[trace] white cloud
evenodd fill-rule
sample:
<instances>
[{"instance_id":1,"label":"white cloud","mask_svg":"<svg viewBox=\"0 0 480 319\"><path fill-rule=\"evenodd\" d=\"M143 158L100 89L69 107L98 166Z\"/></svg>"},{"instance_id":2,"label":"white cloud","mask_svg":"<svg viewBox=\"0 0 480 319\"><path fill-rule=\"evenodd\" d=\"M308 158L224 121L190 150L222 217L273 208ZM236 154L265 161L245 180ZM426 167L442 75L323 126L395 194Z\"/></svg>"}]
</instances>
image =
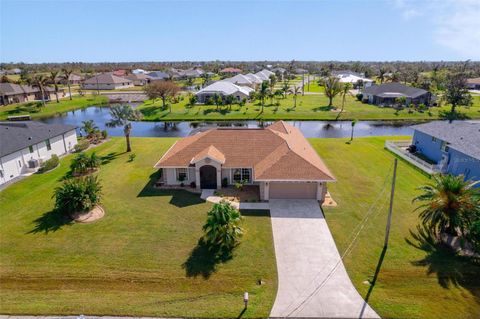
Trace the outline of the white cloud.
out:
<instances>
[{"instance_id":1,"label":"white cloud","mask_svg":"<svg viewBox=\"0 0 480 319\"><path fill-rule=\"evenodd\" d=\"M467 59L480 60L480 0L419 0L415 1L409 0L394 0L394 7L398 9L404 19L408 20L417 18L428 19L432 26L433 41L457 53L459 57Z\"/></svg>"}]
</instances>

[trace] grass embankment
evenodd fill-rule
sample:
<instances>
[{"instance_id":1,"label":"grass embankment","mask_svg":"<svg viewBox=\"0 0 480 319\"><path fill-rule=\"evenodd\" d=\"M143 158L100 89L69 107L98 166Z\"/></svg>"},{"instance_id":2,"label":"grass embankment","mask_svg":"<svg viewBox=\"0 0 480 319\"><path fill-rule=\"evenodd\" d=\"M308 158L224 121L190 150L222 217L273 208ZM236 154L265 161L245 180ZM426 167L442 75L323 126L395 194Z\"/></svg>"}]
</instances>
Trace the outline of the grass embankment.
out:
<instances>
[{"instance_id":1,"label":"grass embankment","mask_svg":"<svg viewBox=\"0 0 480 319\"><path fill-rule=\"evenodd\" d=\"M182 317L237 317L243 309L243 291L250 292L250 304L243 317L268 317L276 292L276 270L270 220L267 212L250 212L244 214L245 235L232 260L216 266L209 260L206 252L198 249L197 242L202 235L202 227L211 204L188 192L155 190L149 186L150 179L155 171L153 165L176 139L154 138L132 138L132 147L137 156L133 162L128 162L129 154L123 153L126 144L123 138L115 138L96 149L103 163L98 174L103 186L103 205L106 211L105 217L91 224L66 224L52 211L53 201L51 195L67 172L72 155L62 159L60 167L46 174L36 174L12 185L0 193L0 314L73 315L83 314ZM258 285L259 278L265 281L265 285Z\"/></svg>"},{"instance_id":2,"label":"grass embankment","mask_svg":"<svg viewBox=\"0 0 480 319\"><path fill-rule=\"evenodd\" d=\"M8 105L0 107L0 120L4 120L11 116L26 115L30 115L32 119L46 118L77 109L84 108L89 106L106 104L109 100L103 96L88 96L73 96L71 101L69 98L61 99L58 104L54 101L47 102L45 107L41 106L41 102L39 101Z\"/></svg>"},{"instance_id":3,"label":"grass embankment","mask_svg":"<svg viewBox=\"0 0 480 319\"><path fill-rule=\"evenodd\" d=\"M388 250L380 266L376 283L369 293L370 285L364 282L373 280L380 258L383 246L390 191L390 179L387 180L385 192L380 196L386 177L391 170L394 156L383 148L385 137L355 139L352 145L345 144L345 139L311 139L310 141L336 176L338 182L329 184L329 189L338 207L324 209L326 217L341 255L351 242L355 228L368 212L375 199L380 198L377 204L373 206L372 214L358 238L357 243L344 261L352 282L364 298L369 294L368 302L382 318L477 318L480 311L480 267L452 254L448 250L428 245L428 239L420 237L417 241L410 232L417 233L418 213L413 211L416 205L411 203L412 198L418 194L416 188L429 181L427 177L403 161L399 160L391 233Z\"/></svg>"},{"instance_id":4,"label":"grass embankment","mask_svg":"<svg viewBox=\"0 0 480 319\"><path fill-rule=\"evenodd\" d=\"M269 105L270 101L268 98L262 114L261 107L258 103L248 103L242 107L237 105L216 107L215 105L196 105L192 107L187 105L188 99L186 98L178 103L172 105L172 112L169 107L163 109L160 99L155 102L148 100L138 107L144 113L144 120L150 121L215 120L275 120L279 119L288 120L332 120L336 119L338 112L327 106L328 98L322 94L298 96L296 109L293 106L293 96L289 95L286 99L279 99L280 106ZM391 108L384 108L362 103L351 96L347 96L344 111L338 120L349 120L353 119L364 120L432 120L441 118L441 112L446 112L450 110L450 106L436 107L430 108L430 112L422 112L414 111L410 112L406 109L397 112ZM473 119L480 118L480 96L475 96L474 105L468 108L459 107L458 111ZM341 108L342 97L335 97L333 105L339 109Z\"/></svg>"}]
</instances>

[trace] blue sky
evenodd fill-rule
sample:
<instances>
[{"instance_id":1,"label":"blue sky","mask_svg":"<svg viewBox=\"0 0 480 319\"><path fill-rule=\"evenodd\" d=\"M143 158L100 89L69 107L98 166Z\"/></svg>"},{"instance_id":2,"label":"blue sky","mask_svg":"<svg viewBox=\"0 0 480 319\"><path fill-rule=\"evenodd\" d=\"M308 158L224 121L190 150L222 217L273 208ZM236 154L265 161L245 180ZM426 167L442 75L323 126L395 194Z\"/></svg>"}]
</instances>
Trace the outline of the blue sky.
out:
<instances>
[{"instance_id":1,"label":"blue sky","mask_svg":"<svg viewBox=\"0 0 480 319\"><path fill-rule=\"evenodd\" d=\"M0 0L0 62L55 62L78 61L88 62L214 60L359 60L363 61L392 60L480 60L480 0L346 0L316 1L312 0L206 1L46 1Z\"/></svg>"}]
</instances>

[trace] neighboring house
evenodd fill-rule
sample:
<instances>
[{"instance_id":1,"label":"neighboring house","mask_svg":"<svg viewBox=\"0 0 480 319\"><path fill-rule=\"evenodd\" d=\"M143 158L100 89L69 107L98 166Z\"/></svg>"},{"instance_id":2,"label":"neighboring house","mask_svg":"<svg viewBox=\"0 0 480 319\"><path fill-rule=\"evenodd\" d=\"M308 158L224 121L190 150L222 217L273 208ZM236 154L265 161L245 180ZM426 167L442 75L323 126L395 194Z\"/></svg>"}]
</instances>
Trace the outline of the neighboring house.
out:
<instances>
[{"instance_id":1,"label":"neighboring house","mask_svg":"<svg viewBox=\"0 0 480 319\"><path fill-rule=\"evenodd\" d=\"M234 75L239 74L243 71L241 69L230 67L226 68L225 68L219 71L220 74L233 76Z\"/></svg>"},{"instance_id":2,"label":"neighboring house","mask_svg":"<svg viewBox=\"0 0 480 319\"><path fill-rule=\"evenodd\" d=\"M298 68L294 70L295 74L305 74L309 73L308 70L302 68Z\"/></svg>"},{"instance_id":3,"label":"neighboring house","mask_svg":"<svg viewBox=\"0 0 480 319\"><path fill-rule=\"evenodd\" d=\"M467 87L472 90L480 90L480 77L476 78L473 78L467 79Z\"/></svg>"},{"instance_id":4,"label":"neighboring house","mask_svg":"<svg viewBox=\"0 0 480 319\"><path fill-rule=\"evenodd\" d=\"M249 99L250 93L254 91L251 87L239 86L227 81L221 80L223 81L218 81L211 84L203 88L199 91L196 94L198 98L198 103L204 103L214 96L216 94L224 97L229 95L234 96L237 101L240 101L244 99Z\"/></svg>"},{"instance_id":5,"label":"neighboring house","mask_svg":"<svg viewBox=\"0 0 480 319\"><path fill-rule=\"evenodd\" d=\"M47 124L36 122L27 121L25 122L0 122L0 185L5 183L23 174L33 172L37 170L41 162L50 159L53 154L60 156L65 154L72 150L77 143L77 138L75 126L59 124Z\"/></svg>"},{"instance_id":6,"label":"neighboring house","mask_svg":"<svg viewBox=\"0 0 480 319\"><path fill-rule=\"evenodd\" d=\"M361 78L365 78L365 74L364 73L356 72L349 70L332 70L331 73L332 76L340 77L351 76L355 76Z\"/></svg>"},{"instance_id":7,"label":"neighboring house","mask_svg":"<svg viewBox=\"0 0 480 319\"><path fill-rule=\"evenodd\" d=\"M151 77L153 81L154 80L164 80L169 78L171 76L168 73L160 71L154 71L147 74L147 75Z\"/></svg>"},{"instance_id":8,"label":"neighboring house","mask_svg":"<svg viewBox=\"0 0 480 319\"><path fill-rule=\"evenodd\" d=\"M123 69L118 69L120 70L116 70L112 72L112 74L119 77L123 77L127 75L127 71Z\"/></svg>"},{"instance_id":9,"label":"neighboring house","mask_svg":"<svg viewBox=\"0 0 480 319\"><path fill-rule=\"evenodd\" d=\"M132 81L135 86L143 86L149 83L153 78L148 75L144 74L133 74L132 72L132 74L125 76L125 78Z\"/></svg>"},{"instance_id":10,"label":"neighboring house","mask_svg":"<svg viewBox=\"0 0 480 319\"><path fill-rule=\"evenodd\" d=\"M372 86L374 82L373 80L355 75L349 74L344 74L342 75L337 75L338 79L339 77L339 82L344 83L348 83L352 84L353 88L366 88Z\"/></svg>"},{"instance_id":11,"label":"neighboring house","mask_svg":"<svg viewBox=\"0 0 480 319\"><path fill-rule=\"evenodd\" d=\"M103 73L105 74L100 74L90 78L84 81L81 85L82 89L95 90L97 89L102 90L110 90L131 87L133 87L133 81L125 78L116 76L111 73Z\"/></svg>"},{"instance_id":12,"label":"neighboring house","mask_svg":"<svg viewBox=\"0 0 480 319\"><path fill-rule=\"evenodd\" d=\"M261 78L256 75L252 73L249 73L244 76L247 77L250 81L256 85L260 84L264 81Z\"/></svg>"},{"instance_id":13,"label":"neighboring house","mask_svg":"<svg viewBox=\"0 0 480 319\"><path fill-rule=\"evenodd\" d=\"M69 81L71 85L79 85L84 79L84 77L76 74L74 74L73 73L69 75ZM59 81L59 83L67 85L67 80L64 78L60 78Z\"/></svg>"},{"instance_id":14,"label":"neighboring house","mask_svg":"<svg viewBox=\"0 0 480 319\"><path fill-rule=\"evenodd\" d=\"M197 69L180 70L178 73L179 77L182 78L196 78L201 77L204 73L204 71L200 69L196 68Z\"/></svg>"},{"instance_id":15,"label":"neighboring house","mask_svg":"<svg viewBox=\"0 0 480 319\"><path fill-rule=\"evenodd\" d=\"M132 74L147 74L148 72L142 69L134 69L133 71L132 69Z\"/></svg>"},{"instance_id":16,"label":"neighboring house","mask_svg":"<svg viewBox=\"0 0 480 319\"><path fill-rule=\"evenodd\" d=\"M440 172L456 175L463 174L466 179L476 180L480 180L480 122L457 121L451 122L436 121L413 126L414 132L412 143L418 152L435 164Z\"/></svg>"},{"instance_id":17,"label":"neighboring house","mask_svg":"<svg viewBox=\"0 0 480 319\"><path fill-rule=\"evenodd\" d=\"M241 86L245 86L253 88L255 88L256 84L257 84L250 80L250 78L245 75L241 74L239 74L235 76L230 78L224 79L224 81L227 81L234 84Z\"/></svg>"},{"instance_id":18,"label":"neighboring house","mask_svg":"<svg viewBox=\"0 0 480 319\"><path fill-rule=\"evenodd\" d=\"M5 105L15 103L20 103L38 100L42 100L42 95L39 88L27 85L21 85L10 83L0 83L0 105ZM44 100L48 101L55 98L55 93L53 88L49 87L44 87ZM60 88L58 94L60 98L64 96L64 91Z\"/></svg>"},{"instance_id":19,"label":"neighboring house","mask_svg":"<svg viewBox=\"0 0 480 319\"><path fill-rule=\"evenodd\" d=\"M380 106L391 106L397 104L397 98L405 97L407 106L412 103L417 105L420 104L430 105L432 98L432 94L425 90L404 85L400 83L386 83L378 85L373 85L362 90L363 100L368 103Z\"/></svg>"},{"instance_id":20,"label":"neighboring house","mask_svg":"<svg viewBox=\"0 0 480 319\"><path fill-rule=\"evenodd\" d=\"M270 77L271 75L275 75L276 74L268 70L264 69L265 70L260 71L254 74L258 77L263 81L270 81Z\"/></svg>"},{"instance_id":21,"label":"neighboring house","mask_svg":"<svg viewBox=\"0 0 480 319\"><path fill-rule=\"evenodd\" d=\"M260 199L309 198L323 202L327 191L327 183L335 180L332 174L303 135L300 130L280 120L266 128L254 129L217 128L184 138L174 144L163 156L154 167L161 170L161 182L167 185L189 184L194 183L198 189L219 189L226 184L231 185L242 181L249 185L259 185Z\"/></svg>"}]
</instances>

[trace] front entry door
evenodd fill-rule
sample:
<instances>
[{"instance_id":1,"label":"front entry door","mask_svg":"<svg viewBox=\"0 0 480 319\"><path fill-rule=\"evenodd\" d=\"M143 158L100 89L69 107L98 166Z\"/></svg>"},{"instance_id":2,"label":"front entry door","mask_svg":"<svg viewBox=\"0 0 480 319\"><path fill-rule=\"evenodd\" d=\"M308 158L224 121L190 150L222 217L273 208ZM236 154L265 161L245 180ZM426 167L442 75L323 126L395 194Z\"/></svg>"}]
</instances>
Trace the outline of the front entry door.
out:
<instances>
[{"instance_id":1,"label":"front entry door","mask_svg":"<svg viewBox=\"0 0 480 319\"><path fill-rule=\"evenodd\" d=\"M216 168L210 165L205 165L200 168L200 183L201 189L216 189L217 187L217 172Z\"/></svg>"}]
</instances>

